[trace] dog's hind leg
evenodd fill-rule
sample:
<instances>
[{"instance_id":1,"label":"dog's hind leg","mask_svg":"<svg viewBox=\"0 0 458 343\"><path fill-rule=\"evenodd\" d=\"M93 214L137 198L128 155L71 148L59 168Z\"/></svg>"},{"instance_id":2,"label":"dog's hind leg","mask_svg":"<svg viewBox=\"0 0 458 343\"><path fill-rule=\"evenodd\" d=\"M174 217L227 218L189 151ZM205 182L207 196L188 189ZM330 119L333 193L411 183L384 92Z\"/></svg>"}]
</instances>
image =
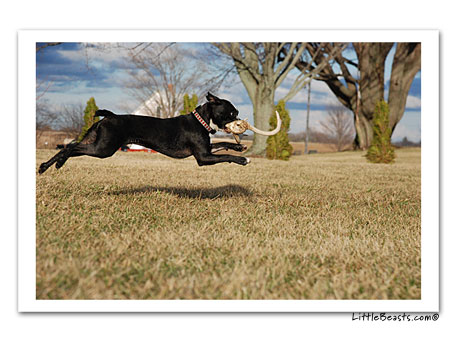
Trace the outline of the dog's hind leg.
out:
<instances>
[{"instance_id":1,"label":"dog's hind leg","mask_svg":"<svg viewBox=\"0 0 458 343\"><path fill-rule=\"evenodd\" d=\"M113 147L101 148L94 144L90 144L86 145L84 144L80 144L71 151L66 155L62 156L57 160L56 165L57 169L61 168L67 160L71 157L83 156L84 155L101 158L106 158L112 156L119 148L122 144L118 146Z\"/></svg>"},{"instance_id":2,"label":"dog's hind leg","mask_svg":"<svg viewBox=\"0 0 458 343\"><path fill-rule=\"evenodd\" d=\"M91 127L86 135L81 142L71 144L62 150L48 161L41 164L39 170L40 175L55 163L57 169L61 168L70 157L86 155L101 158L105 158L113 155L126 140L120 132L113 132L111 131L103 125L103 121L99 121Z\"/></svg>"},{"instance_id":3,"label":"dog's hind leg","mask_svg":"<svg viewBox=\"0 0 458 343\"><path fill-rule=\"evenodd\" d=\"M102 121L99 121L91 126L83 138L81 142L76 142L68 144L66 147L62 149L54 156L48 161L41 164L38 171L40 174L44 173L47 169L55 163L57 168L59 168L63 165L70 155L73 150L78 146L83 143L93 142L96 138L98 129Z\"/></svg>"},{"instance_id":4,"label":"dog's hind leg","mask_svg":"<svg viewBox=\"0 0 458 343\"><path fill-rule=\"evenodd\" d=\"M110 136L100 137L94 142L90 144L84 144L80 143L63 155L62 155L57 159L56 166L57 169L61 168L66 161L71 157L86 155L99 158L106 158L112 156L122 145L124 141L112 135Z\"/></svg>"},{"instance_id":5,"label":"dog's hind leg","mask_svg":"<svg viewBox=\"0 0 458 343\"><path fill-rule=\"evenodd\" d=\"M68 151L78 144L79 143L70 143L68 146L62 149L54 156L49 160L48 161L41 164L38 171L40 175L41 174L44 172L51 166L59 160L68 153Z\"/></svg>"}]
</instances>

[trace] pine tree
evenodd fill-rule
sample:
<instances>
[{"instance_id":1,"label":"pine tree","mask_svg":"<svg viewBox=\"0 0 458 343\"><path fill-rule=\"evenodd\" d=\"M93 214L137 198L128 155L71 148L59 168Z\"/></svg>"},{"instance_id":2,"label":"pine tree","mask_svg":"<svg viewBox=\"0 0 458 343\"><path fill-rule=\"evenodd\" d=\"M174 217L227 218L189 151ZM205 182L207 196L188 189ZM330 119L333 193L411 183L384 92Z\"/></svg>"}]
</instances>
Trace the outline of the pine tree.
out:
<instances>
[{"instance_id":1,"label":"pine tree","mask_svg":"<svg viewBox=\"0 0 458 343\"><path fill-rule=\"evenodd\" d=\"M191 99L187 93L184 96L183 101L184 107L183 105L183 110L180 111L180 115L181 113L182 115L191 113L197 106L198 102L198 98L196 94L193 94Z\"/></svg>"},{"instance_id":2,"label":"pine tree","mask_svg":"<svg viewBox=\"0 0 458 343\"><path fill-rule=\"evenodd\" d=\"M366 155L366 157L370 162L377 163L393 163L395 156L394 148L391 144L391 129L389 123L389 109L388 104L383 100L376 103L373 121L373 139Z\"/></svg>"},{"instance_id":3,"label":"pine tree","mask_svg":"<svg viewBox=\"0 0 458 343\"><path fill-rule=\"evenodd\" d=\"M87 105L84 111L84 119L85 125L84 125L80 134L77 140L79 142L83 139L86 133L92 125L100 120L100 118L94 116L96 111L99 109L96 104L94 97L92 97L87 101Z\"/></svg>"},{"instance_id":4,"label":"pine tree","mask_svg":"<svg viewBox=\"0 0 458 343\"><path fill-rule=\"evenodd\" d=\"M267 147L266 154L268 159L273 159L288 160L292 153L293 148L289 142L288 132L290 125L290 120L289 111L285 107L285 101L281 101L276 105L275 109L279 114L282 122L280 132L273 136L269 136L267 140ZM277 124L276 114L274 112L269 120L270 128L271 130L275 128Z\"/></svg>"}]
</instances>

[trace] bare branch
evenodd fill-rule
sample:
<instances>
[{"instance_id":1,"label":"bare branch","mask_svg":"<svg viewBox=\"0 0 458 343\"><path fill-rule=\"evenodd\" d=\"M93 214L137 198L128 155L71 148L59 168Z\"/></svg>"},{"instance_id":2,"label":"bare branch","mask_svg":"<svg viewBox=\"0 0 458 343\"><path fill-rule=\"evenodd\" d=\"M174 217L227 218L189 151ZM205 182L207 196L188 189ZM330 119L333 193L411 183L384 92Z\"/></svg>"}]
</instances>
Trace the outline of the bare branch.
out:
<instances>
[{"instance_id":1,"label":"bare branch","mask_svg":"<svg viewBox=\"0 0 458 343\"><path fill-rule=\"evenodd\" d=\"M242 44L238 43L211 43L216 47L223 53L229 56L233 59L235 67L239 73L241 78L244 78L246 82L254 82L258 83L262 81L259 76L258 57L255 51L252 46L247 43ZM247 48L243 51L245 52L245 56L242 55L242 47ZM252 80L248 80L249 77Z\"/></svg>"},{"instance_id":2,"label":"bare branch","mask_svg":"<svg viewBox=\"0 0 458 343\"><path fill-rule=\"evenodd\" d=\"M46 93L52 85L54 83L51 81L49 82L47 82L45 89L40 92L40 94L37 94L36 97L36 101L40 100ZM46 80L44 80L40 82L36 87L37 93L42 87L42 86Z\"/></svg>"},{"instance_id":3,"label":"bare branch","mask_svg":"<svg viewBox=\"0 0 458 343\"><path fill-rule=\"evenodd\" d=\"M305 48L305 46L301 46L299 47L303 50L299 52L299 50L295 55L294 52L298 44L299 43L292 43L286 55L283 60L278 67L274 74L274 78L276 79L276 86L280 85L282 81L283 81L287 74L292 68L288 70L289 66L295 67L295 63L292 62L292 59L297 57L299 59L298 54L302 52Z\"/></svg>"},{"instance_id":4,"label":"bare branch","mask_svg":"<svg viewBox=\"0 0 458 343\"><path fill-rule=\"evenodd\" d=\"M317 78L320 72L329 65L329 61L335 58L339 54L346 48L346 44L334 46L329 52L327 56L321 60L317 66L313 68L306 68L311 66L313 59L315 59L317 55L317 51L313 55L311 60L306 64L307 66L302 69L302 73L298 76L287 94L282 100L286 102L292 99L306 84L310 83L313 79ZM293 64L296 65L297 61ZM311 71L307 70L311 69Z\"/></svg>"},{"instance_id":5,"label":"bare branch","mask_svg":"<svg viewBox=\"0 0 458 343\"><path fill-rule=\"evenodd\" d=\"M46 43L42 45L37 46L39 45L37 44L36 48L36 52L38 52L48 47L55 46L63 44L62 42L54 42L50 43Z\"/></svg>"},{"instance_id":6,"label":"bare branch","mask_svg":"<svg viewBox=\"0 0 458 343\"><path fill-rule=\"evenodd\" d=\"M353 127L353 122L352 117L348 111L342 105L338 104L331 104L327 106L328 108L328 112L325 120L320 122L321 127L326 134L331 138L338 151L342 151L346 146L350 145L352 141L355 134Z\"/></svg>"}]
</instances>

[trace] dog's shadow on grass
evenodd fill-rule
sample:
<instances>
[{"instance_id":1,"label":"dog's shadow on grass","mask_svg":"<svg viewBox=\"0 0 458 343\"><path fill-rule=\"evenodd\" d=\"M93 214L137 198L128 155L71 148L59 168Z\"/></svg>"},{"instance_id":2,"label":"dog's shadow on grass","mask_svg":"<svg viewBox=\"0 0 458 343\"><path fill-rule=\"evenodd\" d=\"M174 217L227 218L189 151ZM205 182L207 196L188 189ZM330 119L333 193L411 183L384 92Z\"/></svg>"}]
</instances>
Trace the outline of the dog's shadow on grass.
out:
<instances>
[{"instance_id":1,"label":"dog's shadow on grass","mask_svg":"<svg viewBox=\"0 0 458 343\"><path fill-rule=\"evenodd\" d=\"M202 187L198 188L172 187L162 187L148 186L137 188L120 190L109 192L110 195L131 195L145 193L153 193L162 192L178 196L183 198L204 199L230 198L235 197L250 197L254 194L248 189L238 185L228 185L220 187L206 188Z\"/></svg>"}]
</instances>

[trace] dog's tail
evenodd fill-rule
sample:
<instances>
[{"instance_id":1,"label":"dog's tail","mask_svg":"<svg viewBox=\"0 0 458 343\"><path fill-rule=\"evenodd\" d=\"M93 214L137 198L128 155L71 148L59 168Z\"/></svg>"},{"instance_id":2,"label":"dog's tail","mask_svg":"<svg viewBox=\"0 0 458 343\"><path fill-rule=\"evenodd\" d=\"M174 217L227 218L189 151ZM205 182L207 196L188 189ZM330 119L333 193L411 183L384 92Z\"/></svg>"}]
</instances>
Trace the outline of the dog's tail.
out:
<instances>
[{"instance_id":1,"label":"dog's tail","mask_svg":"<svg viewBox=\"0 0 458 343\"><path fill-rule=\"evenodd\" d=\"M97 116L102 116L106 117L115 116L116 114L108 110L102 109L96 111L94 116L96 117Z\"/></svg>"}]
</instances>

